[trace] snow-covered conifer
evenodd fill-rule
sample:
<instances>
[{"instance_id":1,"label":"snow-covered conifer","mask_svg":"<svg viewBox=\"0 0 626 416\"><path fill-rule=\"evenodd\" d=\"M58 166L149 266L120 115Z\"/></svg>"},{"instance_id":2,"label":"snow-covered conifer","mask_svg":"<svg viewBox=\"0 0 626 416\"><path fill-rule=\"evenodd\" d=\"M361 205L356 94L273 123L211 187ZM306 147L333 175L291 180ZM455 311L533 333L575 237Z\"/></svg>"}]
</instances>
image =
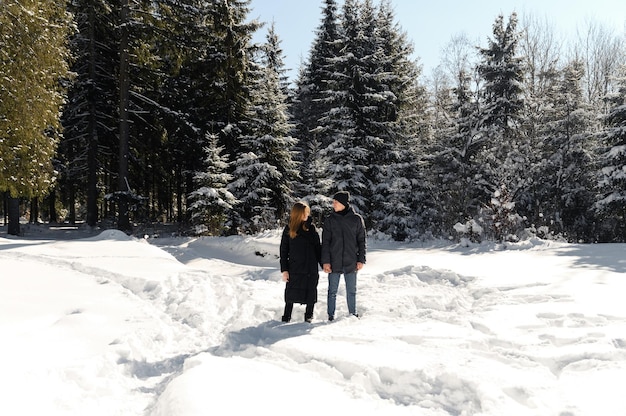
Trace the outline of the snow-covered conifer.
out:
<instances>
[{"instance_id":1,"label":"snow-covered conifer","mask_svg":"<svg viewBox=\"0 0 626 416\"><path fill-rule=\"evenodd\" d=\"M191 203L189 207L192 223L195 227L195 234L222 235L228 228L228 214L233 208L237 201L233 195L227 188L233 177L228 172L228 156L222 154L223 147L218 146L217 138L213 136L207 139L205 166L205 171L196 173L194 177L195 189L189 196Z\"/></svg>"},{"instance_id":2,"label":"snow-covered conifer","mask_svg":"<svg viewBox=\"0 0 626 416\"><path fill-rule=\"evenodd\" d=\"M603 223L600 231L602 240L609 241L626 241L626 226L624 221L626 217L626 66L622 66L619 78L620 88L618 92L609 97L612 105L610 112L605 118L605 125L600 135L604 149L600 163L599 180L598 184L600 192L596 204L596 208Z\"/></svg>"}]
</instances>

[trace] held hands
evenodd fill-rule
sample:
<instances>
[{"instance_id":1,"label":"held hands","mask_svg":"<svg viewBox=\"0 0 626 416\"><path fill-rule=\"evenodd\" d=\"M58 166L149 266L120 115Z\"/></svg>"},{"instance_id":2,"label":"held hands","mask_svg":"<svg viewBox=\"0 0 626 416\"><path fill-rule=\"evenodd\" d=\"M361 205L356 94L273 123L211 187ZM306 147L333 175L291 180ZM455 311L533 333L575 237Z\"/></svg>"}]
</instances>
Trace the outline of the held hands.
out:
<instances>
[{"instance_id":1,"label":"held hands","mask_svg":"<svg viewBox=\"0 0 626 416\"><path fill-rule=\"evenodd\" d=\"M331 273L332 271L331 265L327 263L325 264L323 264L323 271L326 273ZM357 262L356 266L356 270L358 271L362 269L364 267L364 263L358 262Z\"/></svg>"},{"instance_id":2,"label":"held hands","mask_svg":"<svg viewBox=\"0 0 626 416\"><path fill-rule=\"evenodd\" d=\"M288 271L284 271L283 273L282 271L282 277L283 281L288 282L289 280L289 273Z\"/></svg>"}]
</instances>

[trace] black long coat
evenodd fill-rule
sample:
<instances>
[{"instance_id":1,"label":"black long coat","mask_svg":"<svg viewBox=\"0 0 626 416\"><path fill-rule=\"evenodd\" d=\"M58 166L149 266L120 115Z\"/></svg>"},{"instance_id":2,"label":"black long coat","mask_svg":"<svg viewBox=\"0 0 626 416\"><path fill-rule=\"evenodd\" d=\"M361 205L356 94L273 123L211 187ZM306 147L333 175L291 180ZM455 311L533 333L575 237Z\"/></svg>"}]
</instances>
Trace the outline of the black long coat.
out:
<instances>
[{"instance_id":1,"label":"black long coat","mask_svg":"<svg viewBox=\"0 0 626 416\"><path fill-rule=\"evenodd\" d=\"M286 284L285 291L285 302L291 303L312 304L317 302L317 287L319 279L319 269L321 253L321 246L320 239L315 226L311 223L311 219L308 220L308 232L301 228L299 229L295 238L291 238L289 234L289 226L286 226L282 235L280 247L280 260L281 272L289 271L289 280Z\"/></svg>"}]
</instances>

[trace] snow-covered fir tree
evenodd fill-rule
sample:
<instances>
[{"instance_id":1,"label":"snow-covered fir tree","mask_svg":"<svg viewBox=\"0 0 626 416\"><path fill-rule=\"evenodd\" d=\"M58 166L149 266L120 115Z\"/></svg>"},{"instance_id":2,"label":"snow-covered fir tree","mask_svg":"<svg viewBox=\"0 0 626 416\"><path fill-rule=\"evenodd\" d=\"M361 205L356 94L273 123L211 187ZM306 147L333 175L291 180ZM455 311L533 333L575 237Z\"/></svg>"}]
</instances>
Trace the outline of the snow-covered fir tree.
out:
<instances>
[{"instance_id":1,"label":"snow-covered fir tree","mask_svg":"<svg viewBox=\"0 0 626 416\"><path fill-rule=\"evenodd\" d=\"M543 115L539 120L540 124L534 129L538 135L537 145L535 149L540 158L532 167L529 173L535 178L530 193L537 203L541 202L541 222L534 218L536 225L545 224L551 233L555 233L574 241L583 240L589 235L593 220L591 216L591 207L593 203L593 169L595 140L593 139L594 115L583 99L581 84L584 70L580 61L574 61L565 66L554 81L554 86L547 95L550 99L542 108Z\"/></svg>"},{"instance_id":2,"label":"snow-covered fir tree","mask_svg":"<svg viewBox=\"0 0 626 416\"><path fill-rule=\"evenodd\" d=\"M502 194L504 188L515 204L506 206L514 210L517 196L519 192L529 186L529 179L524 175L528 165L528 158L531 153L530 142L522 130L523 88L523 70L520 57L516 55L519 36L517 29L517 15L513 13L505 27L503 15L498 16L493 26L493 38L489 40L489 46L480 50L482 60L477 69L484 82L481 92L481 109L480 142L481 148L476 158L477 162L474 166L475 185L486 198L484 202L488 204L493 201L496 193ZM492 228L493 236L498 240L510 236L501 234L497 228Z\"/></svg>"},{"instance_id":3,"label":"snow-covered fir tree","mask_svg":"<svg viewBox=\"0 0 626 416\"><path fill-rule=\"evenodd\" d=\"M418 85L419 70L411 59L412 47L394 20L393 10L389 2L383 2L377 9L371 1L345 1L340 14L336 14L335 1L328 1L318 38L312 50L310 63L301 72L294 107L303 158L304 183L308 197L317 201L323 193L329 196L338 190L349 190L353 196L352 204L363 214L369 227L374 224L399 239L405 239L411 233L413 216L411 212L415 188L415 154L416 110L420 97L424 92ZM317 104L309 107L303 106L305 102Z\"/></svg>"},{"instance_id":4,"label":"snow-covered fir tree","mask_svg":"<svg viewBox=\"0 0 626 416\"><path fill-rule=\"evenodd\" d=\"M223 128L225 116L220 113L220 105L225 106L221 86L226 85L224 78L228 65L225 58L224 44L225 30L219 23L223 17L216 11L217 3L198 0L186 0L182 2L168 3L159 3L163 26L159 32L168 33L166 37L159 42L162 70L167 75L159 92L163 101L171 111L161 111L164 134L164 150L160 156L165 168L170 172L171 182L175 190L177 220L181 223L190 220L186 209L191 203L185 199L195 188L194 175L205 171L205 148L210 146L205 140L218 134L219 129ZM222 147L226 145L223 136L218 136L218 142Z\"/></svg>"},{"instance_id":5,"label":"snow-covered fir tree","mask_svg":"<svg viewBox=\"0 0 626 416\"><path fill-rule=\"evenodd\" d=\"M483 115L483 126L506 130L514 129L520 126L520 114L523 107L522 90L523 75L522 60L517 54L517 47L519 39L519 33L517 29L517 16L514 12L510 17L507 25L505 27L503 15L499 15L493 26L493 38L489 38L488 47L480 50L482 61L478 69L480 74L484 81L484 85L481 94L484 108Z\"/></svg>"},{"instance_id":6,"label":"snow-covered fir tree","mask_svg":"<svg viewBox=\"0 0 626 416\"><path fill-rule=\"evenodd\" d=\"M247 177L247 181L251 180L257 185L245 187L239 185L244 178L237 176L238 185L232 189L238 199L242 201L241 209L245 211L267 213L270 207L274 214L270 216L264 214L258 219L243 217L243 229L249 222L255 230L269 228L286 219L294 198L292 194L294 183L299 177L293 149L297 140L290 136L292 126L289 122L287 102L281 79L282 69L275 66L283 60L280 54L280 43L271 26L267 38L267 42L260 50L259 62L254 64L257 70L254 87L251 91L252 103L249 117L250 123L248 127L250 133L242 137L241 147L247 150L249 155L255 155L235 162L236 170L242 173L255 172L259 177ZM260 165L254 167L247 165L255 161ZM255 207L245 207L250 203ZM255 200L254 196L258 196L259 200ZM267 181L263 182L264 177Z\"/></svg>"},{"instance_id":7,"label":"snow-covered fir tree","mask_svg":"<svg viewBox=\"0 0 626 416\"><path fill-rule=\"evenodd\" d=\"M231 162L239 159L239 155L248 151L243 145L243 138L251 134L252 124L250 119L256 73L254 58L257 47L251 43L252 34L261 26L256 20L247 22L250 0L234 0L232 1L198 2L182 9L184 13L189 13L191 26L183 34L192 34L191 44L185 51L184 60L179 73L179 85L184 88L177 93L173 93L177 103L183 104L187 123L181 124L179 129L173 132L184 146L181 155L190 158L189 164L179 167L190 175L205 172L203 160L197 161L202 152L198 149L206 148L205 137L217 137L219 147L223 147ZM238 211L240 204L229 213L230 232L236 232L245 218ZM181 177L181 186L191 181L191 177ZM230 174L235 168L234 163L229 163ZM195 189L190 188L188 194Z\"/></svg>"},{"instance_id":8,"label":"snow-covered fir tree","mask_svg":"<svg viewBox=\"0 0 626 416\"><path fill-rule=\"evenodd\" d=\"M275 196L273 186L282 177L276 167L270 164L253 152L238 154L238 159L234 162L233 181L228 185L228 189L238 200L237 209L230 212L230 218L232 228L231 232L247 234L254 234L269 229L273 229L279 226L277 218L277 207L272 203Z\"/></svg>"},{"instance_id":9,"label":"snow-covered fir tree","mask_svg":"<svg viewBox=\"0 0 626 416\"><path fill-rule=\"evenodd\" d=\"M524 69L524 92L523 129L532 149L528 159L525 175L531 179L530 185L518 192L516 209L528 219L528 226L534 227L542 233L546 230L546 223L550 221L552 210L547 207L554 200L550 197L550 203L541 198L549 193L545 186L547 177L546 164L552 154L550 141L551 127L558 116L556 112L555 103L559 88L561 75L559 57L561 45L556 38L553 28L542 21L525 14L520 23L521 34L518 49Z\"/></svg>"},{"instance_id":10,"label":"snow-covered fir tree","mask_svg":"<svg viewBox=\"0 0 626 416\"><path fill-rule=\"evenodd\" d=\"M116 146L117 120L110 115L117 113L117 99L119 95L117 79L114 75L119 62L118 58L115 9L106 1L98 2L77 0L69 4L69 9L74 15L77 31L70 39L71 48L75 58L72 62L72 70L76 75L69 87L67 101L62 114L64 133L59 145L57 170L61 173L57 186L62 189L70 208L67 219L71 224L76 222L76 206L82 190L86 190L87 207L85 221L90 226L95 226L99 218L98 207L100 176L103 166L107 165L107 154L111 153Z\"/></svg>"},{"instance_id":11,"label":"snow-covered fir tree","mask_svg":"<svg viewBox=\"0 0 626 416\"><path fill-rule=\"evenodd\" d=\"M374 30L376 52L373 56L371 89L377 100L373 103L376 110L371 112L364 126L372 132L377 139L370 148L371 160L368 175L371 184L369 209L373 224L379 230L398 240L413 238L417 234L426 232L426 222L432 223L432 199L428 194L429 184L423 180L425 172L419 162L423 157L423 147L420 143L427 134L425 110L425 89L418 84L420 70L412 59L413 47L398 24L390 1L382 1L377 11ZM362 17L367 21L370 7L366 1ZM424 222L425 217L431 218Z\"/></svg>"},{"instance_id":12,"label":"snow-covered fir tree","mask_svg":"<svg viewBox=\"0 0 626 416\"><path fill-rule=\"evenodd\" d=\"M323 100L328 106L328 111L319 119L318 130L321 136L321 143L326 146L320 153L326 160L327 171L325 175L331 184L330 194L343 189L352 193L351 204L368 219L369 193L371 187L367 174L370 158L366 134L361 125L363 104L359 99L367 87L369 71L363 54L371 39L365 39L364 26L359 13L359 2L355 0L346 0L342 8L341 21L343 44L341 55L335 61L335 70L324 93Z\"/></svg>"},{"instance_id":13,"label":"snow-covered fir tree","mask_svg":"<svg viewBox=\"0 0 626 416\"><path fill-rule=\"evenodd\" d=\"M600 241L626 241L626 117L626 65L622 65L618 81L620 86L618 92L608 97L611 104L611 110L604 120L604 127L600 134L604 150L601 156L598 184L599 192L598 199L595 205L601 221L601 225L598 232Z\"/></svg>"},{"instance_id":14,"label":"snow-covered fir tree","mask_svg":"<svg viewBox=\"0 0 626 416\"><path fill-rule=\"evenodd\" d=\"M192 223L195 227L194 233L201 235L221 235L229 229L228 214L238 202L227 187L232 180L232 175L228 173L228 156L222 154L224 148L218 145L218 141L216 136L207 137L207 147L205 147L205 171L196 173L194 177L195 189L189 196L191 203L189 207Z\"/></svg>"},{"instance_id":15,"label":"snow-covered fir tree","mask_svg":"<svg viewBox=\"0 0 626 416\"><path fill-rule=\"evenodd\" d=\"M193 42L187 52L186 61L181 69L181 103L185 103L189 119L201 144L206 132L217 135L220 146L224 146L226 153L234 160L241 149L241 136L247 134L248 116L252 100L251 93L254 83L252 71L252 61L256 48L251 42L252 34L260 27L260 23L254 20L247 23L250 0L231 0L229 1L198 2L185 9L191 13L189 18L195 24L186 28L191 32Z\"/></svg>"},{"instance_id":16,"label":"snow-covered fir tree","mask_svg":"<svg viewBox=\"0 0 626 416\"><path fill-rule=\"evenodd\" d=\"M330 208L330 200L327 195L331 192L331 184L324 176L322 171L325 167L326 162L320 158L321 152L329 143L328 139L319 123L320 118L330 110L332 103L328 98L328 92L336 71L336 60L340 56L343 43L343 39L338 19L338 9L336 0L325 0L322 12L322 20L316 31L312 47L307 61L301 68L299 72L291 110L295 124L294 135L298 140L297 149L298 153L297 159L301 166L302 180L295 189L295 194L308 201L313 213L319 217Z\"/></svg>"},{"instance_id":17,"label":"snow-covered fir tree","mask_svg":"<svg viewBox=\"0 0 626 416\"><path fill-rule=\"evenodd\" d=\"M433 195L441 209L438 218L441 222L441 232L445 235L452 232L455 224L472 220L483 204L483 195L479 193L472 172L474 168L474 161L479 149L479 119L478 104L476 93L471 90L471 68L468 61L464 60L459 66L455 66L454 82L449 91L451 96L449 104L441 110L445 114L444 118L449 121L449 125L443 126L436 130L436 138L429 150L430 156L428 166L432 173L432 178L431 182L435 188Z\"/></svg>"},{"instance_id":18,"label":"snow-covered fir tree","mask_svg":"<svg viewBox=\"0 0 626 416\"><path fill-rule=\"evenodd\" d=\"M266 65L270 70L278 75L278 80L281 91L288 101L290 100L291 92L289 78L287 74L288 68L285 67L285 59L284 52L281 46L282 42L276 30L274 22L273 21L268 29L265 44L261 46L266 60Z\"/></svg>"}]
</instances>

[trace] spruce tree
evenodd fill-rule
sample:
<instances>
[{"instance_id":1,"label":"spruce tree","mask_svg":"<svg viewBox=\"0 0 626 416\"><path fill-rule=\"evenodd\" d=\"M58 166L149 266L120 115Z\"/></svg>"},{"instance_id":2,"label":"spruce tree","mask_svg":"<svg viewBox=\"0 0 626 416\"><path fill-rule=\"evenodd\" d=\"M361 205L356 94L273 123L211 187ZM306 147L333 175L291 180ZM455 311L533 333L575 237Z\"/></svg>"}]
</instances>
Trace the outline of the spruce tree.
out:
<instances>
[{"instance_id":1,"label":"spruce tree","mask_svg":"<svg viewBox=\"0 0 626 416\"><path fill-rule=\"evenodd\" d=\"M169 14L175 42L171 43L166 53L172 75L165 80L164 95L171 111L165 117L168 142L166 146L171 157L171 171L174 176L175 190L180 221L187 219L182 215L188 202L183 198L197 189L193 179L196 173L203 173L206 167L202 149L208 146L206 137L217 137L219 147L223 147L229 159L229 174L235 168L232 162L247 150L242 146L243 137L251 134L250 111L252 104L251 92L254 85L252 61L256 48L251 42L252 33L261 25L256 21L246 22L250 1L206 2L194 0L186 0L172 5ZM238 227L230 218L234 230Z\"/></svg>"},{"instance_id":2,"label":"spruce tree","mask_svg":"<svg viewBox=\"0 0 626 416\"><path fill-rule=\"evenodd\" d=\"M208 72L197 74L201 81L208 82L198 93L203 94L200 108L195 109L204 114L197 114L204 122L199 124L218 136L220 143L231 158L237 158L239 153L247 150L241 146L241 137L249 133L247 126L249 111L252 100L251 93L254 81L252 77L252 60L256 48L251 43L252 33L260 27L257 21L247 22L250 0L217 1L211 11L210 20L211 39L206 51L206 59L202 64L202 69Z\"/></svg>"},{"instance_id":3,"label":"spruce tree","mask_svg":"<svg viewBox=\"0 0 626 416\"><path fill-rule=\"evenodd\" d=\"M578 61L572 61L560 73L560 78L556 80L554 90L550 95L551 101L544 109L544 116L538 131L542 133L540 140L541 145L536 148L538 155L542 158L533 165L541 167L535 178L534 197L539 199L544 220L549 223L550 231L559 234L573 241L583 240L588 235L592 221L590 214L593 201L592 185L594 142L592 136L593 120L594 116L583 99L581 83L584 71L582 63Z\"/></svg>"},{"instance_id":4,"label":"spruce tree","mask_svg":"<svg viewBox=\"0 0 626 416\"><path fill-rule=\"evenodd\" d=\"M267 42L261 49L258 63L254 61L250 66L257 69L251 94L252 99L249 118L249 134L242 137L242 148L247 149L249 157L235 162L237 177L237 185L232 188L234 194L242 202L239 208L242 215L242 227L245 231L272 228L286 219L293 200L293 184L299 177L294 160L293 150L296 140L289 135L292 128L287 111L287 99L281 84L281 68L276 68L279 56L279 41L271 27L267 37ZM253 171L253 176L247 175Z\"/></svg>"},{"instance_id":5,"label":"spruce tree","mask_svg":"<svg viewBox=\"0 0 626 416\"><path fill-rule=\"evenodd\" d=\"M478 69L481 76L485 83L482 92L482 97L484 108L484 126L504 130L511 130L520 126L520 114L523 107L522 90L523 73L521 58L516 55L519 38L519 33L517 29L517 16L514 12L510 17L508 23L505 28L503 15L498 16L493 26L493 39L489 38L489 47L479 50L483 60Z\"/></svg>"},{"instance_id":6,"label":"spruce tree","mask_svg":"<svg viewBox=\"0 0 626 416\"><path fill-rule=\"evenodd\" d=\"M378 98L373 104L377 110L372 111L367 124L364 129L375 134L377 138L370 147L370 167L368 174L371 185L370 205L369 209L373 224L379 230L390 235L398 241L413 237L424 222L432 222L432 212L426 198L422 198L427 187L420 179L424 173L419 166L419 161L423 155L420 143L424 136L426 123L424 99L426 90L418 84L420 72L416 64L411 58L414 48L397 22L390 2L386 1L381 3L373 19L375 27L366 32L374 42L375 50L370 65L371 93ZM365 1L363 19L366 23L369 18L371 6ZM430 217L425 221L421 220Z\"/></svg>"},{"instance_id":7,"label":"spruce tree","mask_svg":"<svg viewBox=\"0 0 626 416\"><path fill-rule=\"evenodd\" d=\"M195 173L194 182L196 188L190 195L190 206L191 220L195 227L195 234L221 235L230 227L227 222L228 214L238 201L227 188L233 177L228 173L228 156L222 154L224 148L217 145L217 138L214 136L207 139L208 144L205 149L206 157L205 161L206 171Z\"/></svg>"},{"instance_id":8,"label":"spruce tree","mask_svg":"<svg viewBox=\"0 0 626 416\"><path fill-rule=\"evenodd\" d=\"M228 185L228 189L239 201L236 210L230 212L231 232L247 234L252 234L269 229L273 229L278 226L277 217L277 208L271 203L274 196L273 185L281 176L277 169L253 152L238 154L238 159L234 162L233 181Z\"/></svg>"},{"instance_id":9,"label":"spruce tree","mask_svg":"<svg viewBox=\"0 0 626 416\"><path fill-rule=\"evenodd\" d=\"M626 241L626 157L626 66L622 65L618 80L620 87L618 92L609 96L611 110L604 119L604 127L599 135L604 149L601 156L598 180L599 193L595 207L602 223L598 233L601 241L617 241L622 242Z\"/></svg>"},{"instance_id":10,"label":"spruce tree","mask_svg":"<svg viewBox=\"0 0 626 416\"><path fill-rule=\"evenodd\" d=\"M164 27L162 32L167 35L160 43L160 60L164 77L163 84L160 90L160 102L166 104L168 111L161 111L163 126L165 133L164 148L160 156L165 163L164 169L168 172L170 187L167 191L168 195L175 195L176 200L168 203L175 204L176 220L180 223L184 223L190 219L186 208L188 205L187 196L196 189L194 174L203 172L207 169L204 149L212 147L210 141L216 134L209 126L214 113L211 100L214 87L212 80L217 64L212 63L214 44L219 42L213 23L215 3L196 0L181 0L162 3L160 13Z\"/></svg>"},{"instance_id":11,"label":"spruce tree","mask_svg":"<svg viewBox=\"0 0 626 416\"><path fill-rule=\"evenodd\" d=\"M297 150L297 159L300 164L303 177L295 192L302 198L307 200L311 207L312 212L321 217L321 213L330 208L330 200L327 196L331 191L331 182L325 176L324 170L328 162L320 157L322 151L330 142L325 130L320 121L333 105L328 95L336 72L336 60L340 56L343 43L338 17L338 9L336 0L325 0L322 12L322 20L316 31L316 35L307 61L300 70L296 84L296 89L290 111L294 121L294 136L298 139Z\"/></svg>"},{"instance_id":12,"label":"spruce tree","mask_svg":"<svg viewBox=\"0 0 626 416\"><path fill-rule=\"evenodd\" d=\"M325 159L326 171L324 175L330 184L329 194L342 190L348 190L353 196L351 201L356 210L364 214L368 204L367 192L370 188L366 174L368 167L368 153L362 132L358 132L357 117L359 103L350 102L356 92L353 88L365 88L363 74L361 44L358 44L357 35L362 33L362 28L359 22L359 6L357 0L349 0L344 2L341 15L342 45L341 54L334 59L334 71L327 82L322 100L327 106L327 110L319 120L316 130L320 136L323 149L319 155Z\"/></svg>"},{"instance_id":13,"label":"spruce tree","mask_svg":"<svg viewBox=\"0 0 626 416\"><path fill-rule=\"evenodd\" d=\"M455 224L459 222L464 223L468 221L472 221L478 212L482 203L482 195L478 193L476 185L473 181L473 162L479 149L476 139L479 135L478 127L479 123L477 98L475 93L470 89L471 78L469 74L471 69L467 64L459 67L455 77L455 85L450 89L451 101L448 107L444 108L451 123L446 129L436 131L437 136L433 144L429 149L431 156L429 166L433 173L433 182L436 187L435 198L444 211L439 214L443 233L451 233Z\"/></svg>"},{"instance_id":14,"label":"spruce tree","mask_svg":"<svg viewBox=\"0 0 626 416\"><path fill-rule=\"evenodd\" d=\"M265 56L266 65L272 72L277 74L279 86L282 93L289 103L291 92L289 78L287 74L288 68L285 67L285 59L284 52L281 46L281 40L278 33L276 31L274 22L272 22L268 30L266 38L266 43L261 47Z\"/></svg>"},{"instance_id":15,"label":"spruce tree","mask_svg":"<svg viewBox=\"0 0 626 416\"><path fill-rule=\"evenodd\" d=\"M62 117L64 133L59 146L58 156L60 176L58 186L65 206L69 207L69 221L73 224L76 220L75 206L86 199L86 223L90 226L95 226L99 218L98 204L103 183L102 173L107 166L106 155L116 148L117 116L117 99L119 92L116 76L118 63L118 39L114 32L118 19L111 4L107 1L75 0L69 5L78 28L70 43L75 58L71 67L76 76L68 89L68 98Z\"/></svg>"},{"instance_id":16,"label":"spruce tree","mask_svg":"<svg viewBox=\"0 0 626 416\"><path fill-rule=\"evenodd\" d=\"M528 178L524 175L531 150L529 142L520 128L522 124L523 96L523 70L520 58L516 54L519 35L517 28L517 15L513 13L505 27L503 15L498 16L493 26L493 39L489 39L489 46L480 50L482 61L478 68L479 73L485 82L481 92L481 101L483 108L481 112L481 150L477 158L478 163L474 167L476 184L483 195L486 208L483 215L483 220L491 225L487 228L497 240L513 237L508 231L511 227L499 228L492 212L500 209L502 202L498 196L507 195L505 203L512 220L519 217L515 210L516 197L521 190L529 186Z\"/></svg>"}]
</instances>

